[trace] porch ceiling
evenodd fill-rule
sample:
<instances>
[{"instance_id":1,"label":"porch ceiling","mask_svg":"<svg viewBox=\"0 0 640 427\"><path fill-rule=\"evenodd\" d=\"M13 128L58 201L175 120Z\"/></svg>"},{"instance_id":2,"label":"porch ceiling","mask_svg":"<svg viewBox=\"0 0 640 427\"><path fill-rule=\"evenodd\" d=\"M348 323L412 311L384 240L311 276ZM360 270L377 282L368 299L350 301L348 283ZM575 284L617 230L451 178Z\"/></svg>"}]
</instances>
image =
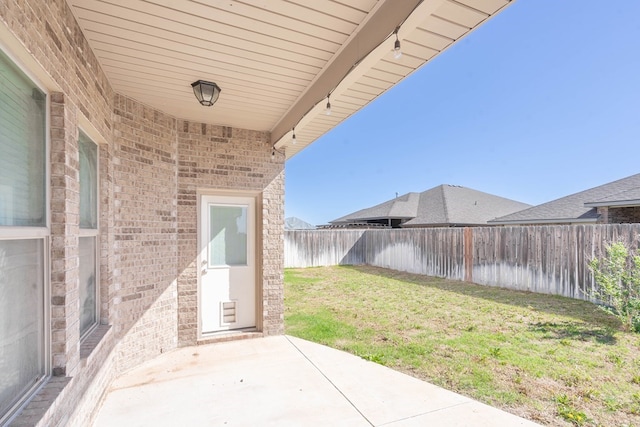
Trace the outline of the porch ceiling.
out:
<instances>
[{"instance_id":1,"label":"porch ceiling","mask_svg":"<svg viewBox=\"0 0 640 427\"><path fill-rule=\"evenodd\" d=\"M290 157L361 108L507 5L510 0L201 0L67 0L91 47L115 90L177 117L202 122L271 132L273 143ZM189 84L200 79L214 81L223 89L214 107L199 106ZM393 56L394 29L400 24L399 37L402 43L402 57L397 61ZM327 93L331 93L332 115L323 114ZM295 126L298 144L291 144L291 129Z\"/></svg>"}]
</instances>

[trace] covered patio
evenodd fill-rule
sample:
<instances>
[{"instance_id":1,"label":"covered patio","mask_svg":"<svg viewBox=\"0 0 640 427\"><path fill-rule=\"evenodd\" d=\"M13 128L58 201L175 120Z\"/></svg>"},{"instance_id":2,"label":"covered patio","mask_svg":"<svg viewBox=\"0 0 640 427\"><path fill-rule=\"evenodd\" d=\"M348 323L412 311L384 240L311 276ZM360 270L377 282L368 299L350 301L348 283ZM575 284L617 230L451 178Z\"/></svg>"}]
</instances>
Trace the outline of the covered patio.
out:
<instances>
[{"instance_id":1,"label":"covered patio","mask_svg":"<svg viewBox=\"0 0 640 427\"><path fill-rule=\"evenodd\" d=\"M212 343L231 330L238 338L278 336L284 334L284 162L508 6L511 0L299 0L240 1L230 0L7 0L0 4L0 287L0 368L0 425L92 425L98 405L112 382L124 372L179 348ZM217 87L213 99L196 99L193 87Z\"/></svg>"}]
</instances>

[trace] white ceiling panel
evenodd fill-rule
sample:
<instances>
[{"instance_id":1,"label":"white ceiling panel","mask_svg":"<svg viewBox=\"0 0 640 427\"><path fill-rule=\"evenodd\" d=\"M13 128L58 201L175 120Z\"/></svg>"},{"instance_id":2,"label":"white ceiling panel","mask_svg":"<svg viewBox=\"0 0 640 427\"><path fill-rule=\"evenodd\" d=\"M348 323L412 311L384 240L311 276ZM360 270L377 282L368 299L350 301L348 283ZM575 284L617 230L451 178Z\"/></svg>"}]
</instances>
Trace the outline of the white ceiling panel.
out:
<instances>
[{"instance_id":1,"label":"white ceiling panel","mask_svg":"<svg viewBox=\"0 0 640 427\"><path fill-rule=\"evenodd\" d=\"M457 0L458 3L465 5L472 8L483 12L488 15L492 15L506 6L510 3L510 0Z\"/></svg>"},{"instance_id":2,"label":"white ceiling panel","mask_svg":"<svg viewBox=\"0 0 640 427\"><path fill-rule=\"evenodd\" d=\"M221 125L271 132L273 143L290 157L347 118L506 6L509 0L210 0L66 0L114 90L179 118ZM202 107L195 101L190 84L199 79L216 82L223 90L214 107ZM403 56L397 61L392 55L395 27L402 44ZM332 113L329 117L323 113L327 93L331 93ZM296 128L297 145L291 144L291 129Z\"/></svg>"},{"instance_id":3,"label":"white ceiling panel","mask_svg":"<svg viewBox=\"0 0 640 427\"><path fill-rule=\"evenodd\" d=\"M449 0L443 3L436 11L434 15L449 21L471 29L488 17L488 14L470 6L455 1Z\"/></svg>"}]
</instances>

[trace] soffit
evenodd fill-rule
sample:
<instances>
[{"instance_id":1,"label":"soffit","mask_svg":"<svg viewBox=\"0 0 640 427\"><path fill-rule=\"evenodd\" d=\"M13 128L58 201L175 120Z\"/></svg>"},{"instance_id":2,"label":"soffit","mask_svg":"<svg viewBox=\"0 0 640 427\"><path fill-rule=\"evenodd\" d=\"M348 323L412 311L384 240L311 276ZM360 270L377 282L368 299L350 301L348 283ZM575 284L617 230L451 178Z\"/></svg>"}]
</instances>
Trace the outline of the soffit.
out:
<instances>
[{"instance_id":1,"label":"soffit","mask_svg":"<svg viewBox=\"0 0 640 427\"><path fill-rule=\"evenodd\" d=\"M378 4L377 0L344 0L325 2L309 0L288 1L280 0L251 1L187 0L67 0L114 90L178 117L235 127L270 131L273 127ZM195 100L190 84L199 79L214 81L222 88L221 96L212 108L201 107Z\"/></svg>"},{"instance_id":2,"label":"soffit","mask_svg":"<svg viewBox=\"0 0 640 427\"><path fill-rule=\"evenodd\" d=\"M271 132L273 143L290 157L358 110L505 6L509 0L283 0L241 1L225 0L66 0L114 90L179 118L220 125ZM223 89L214 107L199 106L189 84L200 79L214 81ZM399 33L404 55L396 61L391 53L393 28L404 21ZM320 114L331 91L332 116ZM291 144L291 130L295 125L298 144Z\"/></svg>"},{"instance_id":3,"label":"soffit","mask_svg":"<svg viewBox=\"0 0 640 427\"><path fill-rule=\"evenodd\" d=\"M392 49L395 38L391 36L363 62L364 66L355 68L336 89L331 96L331 116L323 114L325 100L321 102L301 121L304 126L296 126L296 144L292 143L288 134L277 142L277 146L282 147L289 158L336 126L407 76L462 38L508 5L510 0L458 0L430 1L426 0L421 2L403 24L398 32L402 47L402 57L395 60Z\"/></svg>"}]
</instances>

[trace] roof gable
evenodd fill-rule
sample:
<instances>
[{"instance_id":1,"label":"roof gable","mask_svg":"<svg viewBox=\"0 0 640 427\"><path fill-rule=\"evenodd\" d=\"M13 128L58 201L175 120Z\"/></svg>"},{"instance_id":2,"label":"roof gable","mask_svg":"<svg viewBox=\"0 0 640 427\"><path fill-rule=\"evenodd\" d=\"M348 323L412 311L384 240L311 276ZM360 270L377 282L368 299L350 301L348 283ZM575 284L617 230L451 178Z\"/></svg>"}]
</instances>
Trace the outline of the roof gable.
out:
<instances>
[{"instance_id":1,"label":"roof gable","mask_svg":"<svg viewBox=\"0 0 640 427\"><path fill-rule=\"evenodd\" d=\"M451 185L442 185L421 194L421 202L418 214L414 219L408 221L403 225L412 226L447 225L481 225L498 216L524 209L530 207L530 205L509 199L461 186Z\"/></svg>"}]
</instances>

